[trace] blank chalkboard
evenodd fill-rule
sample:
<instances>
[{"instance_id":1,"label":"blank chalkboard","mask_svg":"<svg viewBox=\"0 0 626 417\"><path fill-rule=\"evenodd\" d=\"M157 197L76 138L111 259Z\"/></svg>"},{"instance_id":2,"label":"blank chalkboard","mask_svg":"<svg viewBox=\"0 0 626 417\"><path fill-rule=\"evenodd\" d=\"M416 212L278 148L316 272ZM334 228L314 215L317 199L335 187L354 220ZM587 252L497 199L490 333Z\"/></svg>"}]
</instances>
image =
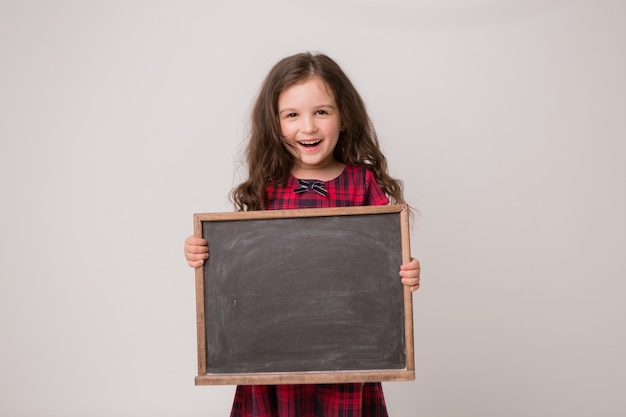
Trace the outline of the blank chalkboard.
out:
<instances>
[{"instance_id":1,"label":"blank chalkboard","mask_svg":"<svg viewBox=\"0 0 626 417\"><path fill-rule=\"evenodd\" d=\"M414 379L413 355L412 300L410 291L401 284L398 273L400 265L410 259L407 205L201 214L194 214L195 235L209 241L210 258L196 272L198 343L198 368L197 385L363 382Z\"/></svg>"}]
</instances>

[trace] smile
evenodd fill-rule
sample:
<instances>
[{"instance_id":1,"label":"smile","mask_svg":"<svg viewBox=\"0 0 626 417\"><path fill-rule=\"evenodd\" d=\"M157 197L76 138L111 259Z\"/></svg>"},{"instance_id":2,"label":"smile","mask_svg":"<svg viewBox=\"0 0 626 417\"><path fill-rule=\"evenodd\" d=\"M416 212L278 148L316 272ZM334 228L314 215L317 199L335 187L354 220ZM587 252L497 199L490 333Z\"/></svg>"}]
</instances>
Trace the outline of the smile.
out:
<instances>
[{"instance_id":1,"label":"smile","mask_svg":"<svg viewBox=\"0 0 626 417\"><path fill-rule=\"evenodd\" d=\"M321 143L321 140L309 140L307 141L298 141L299 144L304 147L314 147Z\"/></svg>"}]
</instances>

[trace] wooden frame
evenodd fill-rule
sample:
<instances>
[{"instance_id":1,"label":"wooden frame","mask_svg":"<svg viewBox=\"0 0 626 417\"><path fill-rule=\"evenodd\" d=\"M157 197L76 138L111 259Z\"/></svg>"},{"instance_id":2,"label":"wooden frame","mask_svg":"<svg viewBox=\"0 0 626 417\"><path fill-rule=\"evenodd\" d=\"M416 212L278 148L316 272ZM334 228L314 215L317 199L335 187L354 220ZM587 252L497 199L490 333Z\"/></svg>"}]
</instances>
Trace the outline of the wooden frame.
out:
<instances>
[{"instance_id":1,"label":"wooden frame","mask_svg":"<svg viewBox=\"0 0 626 417\"><path fill-rule=\"evenodd\" d=\"M365 305L380 302L381 294L387 294L394 307L389 307L393 315L388 327L386 321L381 322L385 328L398 328L398 340L394 337L385 337L380 346L376 345L368 347L384 356L389 351L398 351L390 362L392 367L379 366L375 359L370 367L372 353L364 352L363 366L351 362L345 365L338 359L329 364L323 361L309 360L316 352L305 352L308 347L316 344L308 342L294 350L283 352L279 351L291 343L292 337L281 339L275 346L280 358L297 357L302 353L303 359L296 358L285 364L278 364L275 370L267 363L273 363L273 359L257 364L247 364L251 356L244 360L236 356L230 357L230 350L246 350L238 347L248 345L250 334L258 330L260 335L266 335L257 327L245 327L241 332L241 340L232 335L241 324L255 319L259 314L249 312L246 320L239 320L239 310L247 308L245 300L237 304L241 297L251 300L247 305L260 302L267 311L266 301L272 297L271 293L280 286L267 286L264 280L253 280L265 272L253 271L253 276L244 276L239 269L240 263L220 264L215 258L240 258L243 263L260 247L269 252L257 259L252 259L250 265L266 263L267 258L272 258L271 273L265 279L291 279L291 287L307 282L307 272L317 268L299 269L299 265L291 265L291 259L300 260L311 240L305 236L325 233L322 245L330 244L339 247L354 247L360 240L365 245L377 245L374 250L381 253L380 248L399 247L398 262L404 263L410 261L408 206L403 205L287 210L274 210L247 212L194 214L194 235L208 240L211 256L207 262L195 271L196 288L198 354L198 374L195 379L195 385L243 385L266 384L368 382L414 380L413 324L412 293L407 287L402 285L398 275L399 265L395 265L394 250L381 262L376 260L376 254L369 253L352 262L359 265L372 257L374 263L370 266L374 269L383 264L391 276L364 278L367 274L359 273L355 282L350 284L358 290L348 289L343 297L351 302L356 298L353 292L367 293L364 297ZM292 314L297 317L298 312L286 314L281 307L292 303L288 308L292 310L300 305L326 302L327 298L303 299L310 293L320 294L326 291L330 294L341 293L335 288L298 292L300 298L291 298L296 291L286 292L287 296L276 300L266 317L276 317L279 311L285 318L280 326L272 325L270 318L261 318L259 323L271 325L271 328L287 328ZM378 308L365 320L358 318L356 323L326 323L325 327L330 328L336 325L336 335L351 334L358 340L364 333L378 332L379 328L352 331L352 327L367 326L371 318L382 310ZM245 248L244 230L253 229L258 225L262 228L269 227L279 231L279 238L271 238L262 244ZM329 263L343 269L326 275L349 275L348 268L353 268L350 255L343 257L331 254L334 258L327 257L318 261L321 269ZM214 231L212 236L205 236L205 229L231 227L245 227L235 231L237 241L216 242L214 238L221 234ZM297 222L298 229L293 232L294 239L302 243L303 249L295 248L299 243L273 248L293 226ZM364 222L368 227L357 226L368 236L362 237L355 231L343 232L342 225L354 221ZM256 356L256 349L267 353L268 349L262 344L269 344L265 337L257 337L251 350L243 354ZM243 242L245 253L223 256L219 245L227 248L240 246ZM363 344L354 347L350 341L346 341L348 362L362 353L354 353L353 349L361 349ZM258 282L258 288L264 293L252 296L245 294L250 282ZM386 290L376 288L361 292L361 281L380 286ZM292 249L297 254L283 259L274 255ZM331 232L322 232L317 229L332 221ZM283 278L275 269L283 269L283 263L288 264L287 272ZM394 225L391 231L378 231L376 227L388 229L389 220ZM334 311L324 306L313 311L320 311ZM294 327L291 331L294 339L299 327ZM378 242L378 232L386 235ZM215 366L215 362L224 362L223 367ZM387 259L393 258L391 266L387 266ZM341 282L347 283L354 278L347 278ZM317 321L306 320L307 325ZM367 336L367 341L377 338ZM221 277L222 271L229 278ZM332 356L326 350L325 357ZM220 320L219 326L212 324ZM229 360L237 363L232 366ZM335 299L329 295L330 302ZM385 303L384 312L388 311ZM392 347L387 349L387 342ZM247 266L246 271L253 269ZM339 357L344 352L338 352ZM340 239L349 239L344 242ZM344 315L349 316L351 311ZM306 225L312 221L311 226Z\"/></svg>"}]
</instances>

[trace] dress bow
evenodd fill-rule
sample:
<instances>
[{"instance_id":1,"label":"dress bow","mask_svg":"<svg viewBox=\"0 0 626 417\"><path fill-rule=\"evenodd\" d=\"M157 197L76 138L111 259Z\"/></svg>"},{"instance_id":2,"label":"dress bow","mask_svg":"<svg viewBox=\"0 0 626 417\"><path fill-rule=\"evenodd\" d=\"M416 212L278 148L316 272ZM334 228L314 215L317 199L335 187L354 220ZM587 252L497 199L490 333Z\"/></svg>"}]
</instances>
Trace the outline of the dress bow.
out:
<instances>
[{"instance_id":1,"label":"dress bow","mask_svg":"<svg viewBox=\"0 0 626 417\"><path fill-rule=\"evenodd\" d=\"M324 183L320 181L313 181L315 180L308 181L300 179L297 179L299 187L293 190L297 193L302 193L310 190L314 191L323 196L326 197L328 196L328 192L324 187Z\"/></svg>"}]
</instances>

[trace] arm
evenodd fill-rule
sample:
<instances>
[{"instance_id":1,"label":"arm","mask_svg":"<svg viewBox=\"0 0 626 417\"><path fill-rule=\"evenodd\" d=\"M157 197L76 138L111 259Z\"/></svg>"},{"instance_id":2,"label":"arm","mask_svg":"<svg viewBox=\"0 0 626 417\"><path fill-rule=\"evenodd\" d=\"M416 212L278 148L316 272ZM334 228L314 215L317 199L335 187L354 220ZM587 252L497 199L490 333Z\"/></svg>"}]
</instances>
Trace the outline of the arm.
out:
<instances>
[{"instance_id":1,"label":"arm","mask_svg":"<svg viewBox=\"0 0 626 417\"><path fill-rule=\"evenodd\" d=\"M412 292L414 292L418 290L420 286L420 270L421 272L420 264L418 260L413 257L411 261L402 265L401 266L399 275L401 276L403 284L409 286Z\"/></svg>"},{"instance_id":2,"label":"arm","mask_svg":"<svg viewBox=\"0 0 626 417\"><path fill-rule=\"evenodd\" d=\"M197 268L203 265L204 261L208 258L209 254L208 247L208 242L204 239L192 236L190 236L185 240L184 251L185 257L190 267Z\"/></svg>"}]
</instances>

